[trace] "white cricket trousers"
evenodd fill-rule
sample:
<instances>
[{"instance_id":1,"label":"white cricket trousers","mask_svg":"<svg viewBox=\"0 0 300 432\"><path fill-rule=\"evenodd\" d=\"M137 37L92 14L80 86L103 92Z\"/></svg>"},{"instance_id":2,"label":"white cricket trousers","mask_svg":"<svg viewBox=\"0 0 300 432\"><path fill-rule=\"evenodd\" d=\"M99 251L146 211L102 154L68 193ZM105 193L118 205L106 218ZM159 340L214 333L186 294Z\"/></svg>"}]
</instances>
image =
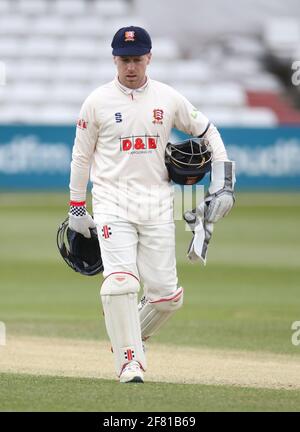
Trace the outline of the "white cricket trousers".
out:
<instances>
[{"instance_id":1,"label":"white cricket trousers","mask_svg":"<svg viewBox=\"0 0 300 432\"><path fill-rule=\"evenodd\" d=\"M103 276L106 277L113 273L124 272L132 274L138 278L144 290L144 293L148 299L154 301L162 297L168 296L177 289L177 278L175 248L175 226L174 222L152 225L145 225L133 223L115 216L99 214L94 214L94 219L97 225L98 235L104 268Z\"/></svg>"}]
</instances>

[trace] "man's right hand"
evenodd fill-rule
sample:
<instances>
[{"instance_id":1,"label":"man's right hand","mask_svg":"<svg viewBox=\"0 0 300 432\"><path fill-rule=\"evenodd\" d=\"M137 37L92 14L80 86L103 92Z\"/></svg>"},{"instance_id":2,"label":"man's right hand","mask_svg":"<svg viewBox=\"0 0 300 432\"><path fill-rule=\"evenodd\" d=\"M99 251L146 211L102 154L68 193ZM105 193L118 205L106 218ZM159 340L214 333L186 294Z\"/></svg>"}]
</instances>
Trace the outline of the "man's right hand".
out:
<instances>
[{"instance_id":1,"label":"man's right hand","mask_svg":"<svg viewBox=\"0 0 300 432\"><path fill-rule=\"evenodd\" d=\"M69 228L83 235L84 237L89 238L91 237L90 228L96 228L96 225L90 214L86 211L85 202L78 202L70 201L69 220Z\"/></svg>"}]
</instances>

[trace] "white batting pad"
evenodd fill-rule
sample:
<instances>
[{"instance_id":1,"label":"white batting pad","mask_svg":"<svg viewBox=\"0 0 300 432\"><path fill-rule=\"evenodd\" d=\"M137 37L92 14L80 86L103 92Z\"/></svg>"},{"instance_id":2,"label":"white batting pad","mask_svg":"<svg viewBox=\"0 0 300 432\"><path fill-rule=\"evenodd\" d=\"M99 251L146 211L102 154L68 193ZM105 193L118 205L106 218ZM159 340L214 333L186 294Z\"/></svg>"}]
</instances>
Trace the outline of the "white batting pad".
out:
<instances>
[{"instance_id":1,"label":"white batting pad","mask_svg":"<svg viewBox=\"0 0 300 432\"><path fill-rule=\"evenodd\" d=\"M133 360L138 361L143 369L146 370L146 360L142 344L140 323L139 319L137 301L137 296L140 286L138 280L132 275L124 273L118 273L109 275L104 281L100 290L104 313L107 332L110 338L114 355L116 371L119 376L125 364Z\"/></svg>"},{"instance_id":2,"label":"white batting pad","mask_svg":"<svg viewBox=\"0 0 300 432\"><path fill-rule=\"evenodd\" d=\"M144 297L141 300L139 304L139 313L141 328L142 339L145 340L154 334L158 330L162 327L165 322L182 306L183 302L183 288L181 287L174 292L169 296L157 299L152 301L148 300Z\"/></svg>"}]
</instances>

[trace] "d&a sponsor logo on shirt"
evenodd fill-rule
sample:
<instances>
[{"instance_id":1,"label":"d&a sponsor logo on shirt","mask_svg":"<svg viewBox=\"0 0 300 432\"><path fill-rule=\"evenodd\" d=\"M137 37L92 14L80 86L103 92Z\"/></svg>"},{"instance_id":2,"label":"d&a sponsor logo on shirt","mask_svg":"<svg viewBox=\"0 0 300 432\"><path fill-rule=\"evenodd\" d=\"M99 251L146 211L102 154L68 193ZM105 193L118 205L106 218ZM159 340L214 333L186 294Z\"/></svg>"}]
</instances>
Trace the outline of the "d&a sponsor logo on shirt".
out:
<instances>
[{"instance_id":1,"label":"d&a sponsor logo on shirt","mask_svg":"<svg viewBox=\"0 0 300 432\"><path fill-rule=\"evenodd\" d=\"M153 112L153 123L156 124L163 124L163 120L164 112L162 109L154 109Z\"/></svg>"},{"instance_id":2,"label":"d&a sponsor logo on shirt","mask_svg":"<svg viewBox=\"0 0 300 432\"><path fill-rule=\"evenodd\" d=\"M87 126L88 122L83 119L78 119L77 123L77 127L83 130L87 129Z\"/></svg>"},{"instance_id":3,"label":"d&a sponsor logo on shirt","mask_svg":"<svg viewBox=\"0 0 300 432\"><path fill-rule=\"evenodd\" d=\"M143 136L132 136L128 137L120 138L120 149L122 152L139 153L149 153L157 149L157 145L159 137L160 136L151 136L145 135Z\"/></svg>"}]
</instances>

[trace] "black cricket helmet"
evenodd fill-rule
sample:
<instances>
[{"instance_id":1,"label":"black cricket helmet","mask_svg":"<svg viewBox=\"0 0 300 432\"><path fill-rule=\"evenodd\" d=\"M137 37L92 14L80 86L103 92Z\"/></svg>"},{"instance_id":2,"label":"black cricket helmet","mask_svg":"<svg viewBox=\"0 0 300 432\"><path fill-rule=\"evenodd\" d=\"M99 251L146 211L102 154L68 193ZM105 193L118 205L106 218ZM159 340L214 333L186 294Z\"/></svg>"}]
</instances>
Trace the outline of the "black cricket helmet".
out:
<instances>
[{"instance_id":1,"label":"black cricket helmet","mask_svg":"<svg viewBox=\"0 0 300 432\"><path fill-rule=\"evenodd\" d=\"M165 152L165 163L168 170L170 180L173 180L175 183L183 185L193 185L200 181L211 168L212 153L209 144L209 142L206 138L192 137L181 142L175 143L168 143Z\"/></svg>"},{"instance_id":2,"label":"black cricket helmet","mask_svg":"<svg viewBox=\"0 0 300 432\"><path fill-rule=\"evenodd\" d=\"M90 229L91 238L86 238L81 234L70 229L68 225L68 219L67 217L59 227L57 233L57 245L61 255L66 263L75 271L88 276L92 276L97 274L103 272L103 266L97 232L97 228Z\"/></svg>"}]
</instances>

